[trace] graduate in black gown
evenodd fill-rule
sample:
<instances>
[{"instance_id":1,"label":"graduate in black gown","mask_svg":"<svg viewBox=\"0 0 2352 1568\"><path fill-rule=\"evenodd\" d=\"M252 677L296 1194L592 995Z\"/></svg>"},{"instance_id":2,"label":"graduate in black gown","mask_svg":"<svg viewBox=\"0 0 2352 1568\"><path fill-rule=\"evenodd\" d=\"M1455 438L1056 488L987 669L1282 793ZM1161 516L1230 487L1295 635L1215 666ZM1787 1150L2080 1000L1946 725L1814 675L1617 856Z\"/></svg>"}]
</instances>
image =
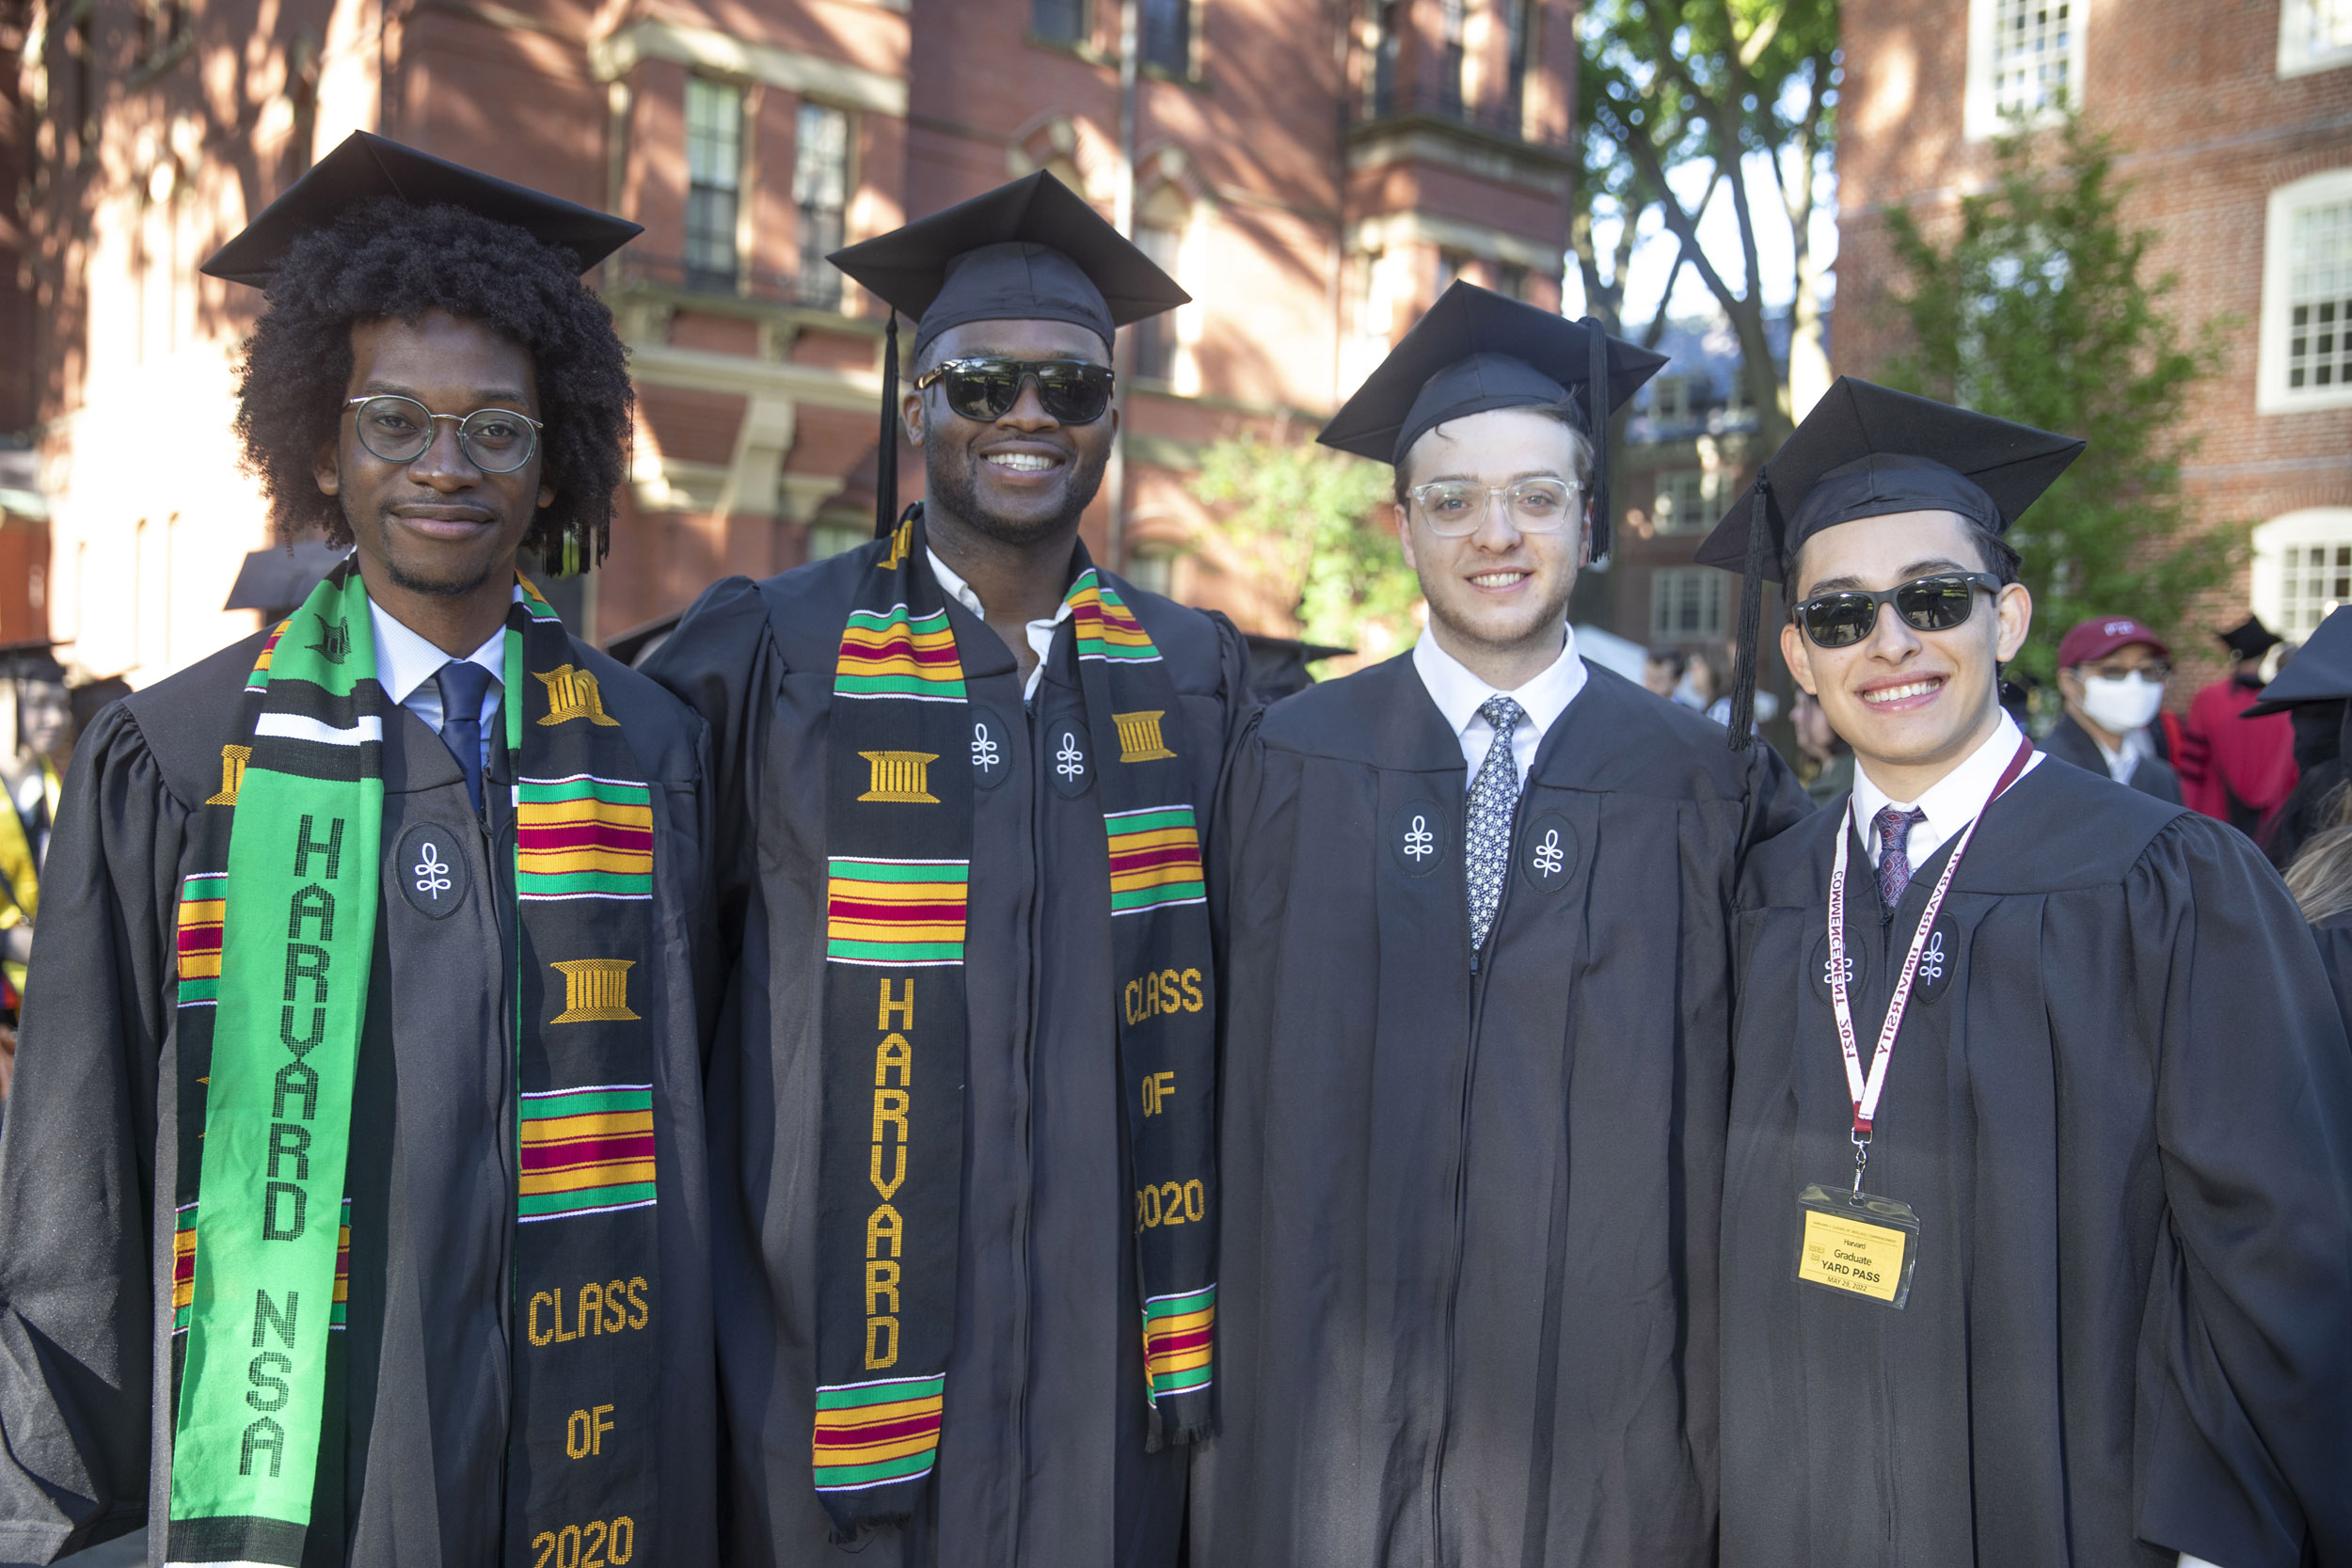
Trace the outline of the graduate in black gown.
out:
<instances>
[{"instance_id":1,"label":"graduate in black gown","mask_svg":"<svg viewBox=\"0 0 2352 1568\"><path fill-rule=\"evenodd\" d=\"M1714 1535L1713 1243L1729 1034L1727 924L1737 872L1753 845L1811 811L1794 777L1769 749L1732 752L1720 726L1578 657L1565 612L1577 570L1606 546L1608 508L1590 435L1662 361L1598 330L1456 283L1334 420L1321 439L1397 466L1397 523L1430 608L1430 629L1412 652L1270 708L1235 764L1227 803L1228 1005L1221 1131L1222 1423L1195 1469L1194 1560L1224 1568L1482 1568L1494 1564L1676 1564L1711 1561Z\"/></svg>"},{"instance_id":2,"label":"graduate in black gown","mask_svg":"<svg viewBox=\"0 0 2352 1568\"><path fill-rule=\"evenodd\" d=\"M1113 328L1184 302L1176 285L1053 178L1041 172L837 254L839 267L914 320L907 388L886 379L884 453L899 420L924 453L928 501L901 518L885 459L876 543L757 583L736 578L711 587L644 667L709 719L718 753L724 1018L712 1074L718 1287L726 1413L728 1556L743 1564L830 1564L842 1538L877 1565L1171 1565L1179 1553L1186 1454L1210 1399L1214 975L1199 854L1229 745L1251 708L1247 651L1233 627L1093 568L1077 536L1116 429L1109 365Z\"/></svg>"},{"instance_id":3,"label":"graduate in black gown","mask_svg":"<svg viewBox=\"0 0 2352 1568\"><path fill-rule=\"evenodd\" d=\"M631 405L622 344L579 275L636 228L361 134L326 157L206 267L269 291L243 371L238 428L282 530L320 528L356 550L292 617L105 709L75 751L51 845L12 1106L0 1145L0 1560L42 1562L148 1525L149 1560L489 1567L541 1560L714 1564L715 1432L699 1035L687 945L707 899L704 724L662 689L572 638L516 572L518 549L602 554Z\"/></svg>"},{"instance_id":4,"label":"graduate in black gown","mask_svg":"<svg viewBox=\"0 0 2352 1568\"><path fill-rule=\"evenodd\" d=\"M2338 609L2322 621L2279 677L2261 689L2259 701L2242 715L2251 720L2283 712L2294 720L2300 748L2307 734L2322 735L2336 753L2308 772L2294 800L2293 850L2280 863L2308 918L2348 1026L2352 1026L2352 824L2340 760L2348 715L2352 715L2352 609ZM2281 813L2282 837L2291 814Z\"/></svg>"},{"instance_id":5,"label":"graduate in black gown","mask_svg":"<svg viewBox=\"0 0 2352 1568\"><path fill-rule=\"evenodd\" d=\"M2079 442L1841 378L1734 506L1699 559L1748 572L1748 606L1773 577L1795 601L1780 650L1858 759L1851 804L1812 818L1751 858L1737 916L1738 1030L1723 1226L1723 1561L1738 1568L1950 1568L2032 1563L2281 1568L2352 1560L2352 1055L2298 911L2258 850L2227 826L2036 752L1996 704L1996 667L2025 641L2033 606L2002 534L2082 448Z\"/></svg>"}]
</instances>

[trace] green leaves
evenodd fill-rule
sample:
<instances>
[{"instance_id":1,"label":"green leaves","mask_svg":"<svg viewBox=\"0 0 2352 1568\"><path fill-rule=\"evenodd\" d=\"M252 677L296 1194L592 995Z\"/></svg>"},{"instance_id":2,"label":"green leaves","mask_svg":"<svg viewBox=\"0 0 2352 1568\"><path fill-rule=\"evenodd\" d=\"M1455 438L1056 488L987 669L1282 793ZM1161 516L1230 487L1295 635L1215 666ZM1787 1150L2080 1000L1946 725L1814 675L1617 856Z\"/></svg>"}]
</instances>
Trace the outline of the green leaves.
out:
<instances>
[{"instance_id":1,"label":"green leaves","mask_svg":"<svg viewBox=\"0 0 2352 1568\"><path fill-rule=\"evenodd\" d=\"M1907 283L1891 295L1910 328L1911 347L1884 372L1887 383L2000 417L2086 437L2090 448L2011 533L2036 602L2035 631L2018 662L2045 681L2055 673L2055 645L2067 627L2092 614L2129 614L2170 632L2200 594L2228 580L2247 545L2245 523L2205 524L2181 490L2181 471L2196 442L2176 434L2197 386L2218 370L2230 322L2213 321L2186 336L2164 306L2174 279L2143 276L2153 231L2126 228L2121 208L2125 187L2115 176L2116 144L2071 117L2055 133L2013 134L1995 142L1998 177L1993 191L1963 198L1956 225L1930 233L1904 209L1890 214L1890 233Z\"/></svg>"},{"instance_id":2,"label":"green leaves","mask_svg":"<svg viewBox=\"0 0 2352 1568\"><path fill-rule=\"evenodd\" d=\"M1191 488L1198 499L1219 510L1223 533L1237 548L1258 559L1282 587L1303 640L1362 649L1377 639L1393 646L1411 641L1420 590L1391 525L1391 474L1388 467L1311 444L1279 445L1252 436L1221 440L1206 449ZM1376 626L1386 639L1367 638Z\"/></svg>"}]
</instances>

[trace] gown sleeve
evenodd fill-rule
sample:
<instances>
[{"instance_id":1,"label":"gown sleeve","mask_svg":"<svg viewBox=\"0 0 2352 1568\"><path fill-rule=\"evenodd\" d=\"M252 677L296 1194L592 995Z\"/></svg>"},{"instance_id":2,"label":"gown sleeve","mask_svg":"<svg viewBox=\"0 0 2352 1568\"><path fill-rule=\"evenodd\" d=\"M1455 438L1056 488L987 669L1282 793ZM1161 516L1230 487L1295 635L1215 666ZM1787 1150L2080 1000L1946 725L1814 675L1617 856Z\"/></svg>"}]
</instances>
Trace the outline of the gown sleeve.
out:
<instances>
[{"instance_id":1,"label":"gown sleeve","mask_svg":"<svg viewBox=\"0 0 2352 1568\"><path fill-rule=\"evenodd\" d=\"M10 1108L0 1141L0 1560L42 1562L137 1528L147 1513L153 1369L152 1216L159 1062L166 1036L172 904L186 811L174 802L130 714L112 706L76 749L49 852Z\"/></svg>"},{"instance_id":2,"label":"gown sleeve","mask_svg":"<svg viewBox=\"0 0 2352 1568\"><path fill-rule=\"evenodd\" d=\"M1777 750L1759 739L1749 746L1747 818L1740 847L1742 856L1756 845L1774 837L1812 815L1817 805Z\"/></svg>"},{"instance_id":3,"label":"gown sleeve","mask_svg":"<svg viewBox=\"0 0 2352 1568\"><path fill-rule=\"evenodd\" d=\"M759 803L759 767L784 664L771 629L766 602L755 583L736 577L714 584L692 605L674 633L644 663L642 671L699 713L708 726L707 816L710 896L696 945L695 982L705 1040L712 1037L715 1013L732 985L744 925L744 912L757 879L756 819Z\"/></svg>"},{"instance_id":4,"label":"gown sleeve","mask_svg":"<svg viewBox=\"0 0 2352 1568\"><path fill-rule=\"evenodd\" d=\"M2148 1543L2235 1568L2352 1562L2352 1054L2322 965L2283 886L2244 838L2205 817L2182 816L2161 832L2133 872L2128 892L2141 1019L2116 1022L2151 1029L2156 1039L2156 1142L2169 1227L2159 1236L2140 1333L2137 1432L2138 1532Z\"/></svg>"}]
</instances>

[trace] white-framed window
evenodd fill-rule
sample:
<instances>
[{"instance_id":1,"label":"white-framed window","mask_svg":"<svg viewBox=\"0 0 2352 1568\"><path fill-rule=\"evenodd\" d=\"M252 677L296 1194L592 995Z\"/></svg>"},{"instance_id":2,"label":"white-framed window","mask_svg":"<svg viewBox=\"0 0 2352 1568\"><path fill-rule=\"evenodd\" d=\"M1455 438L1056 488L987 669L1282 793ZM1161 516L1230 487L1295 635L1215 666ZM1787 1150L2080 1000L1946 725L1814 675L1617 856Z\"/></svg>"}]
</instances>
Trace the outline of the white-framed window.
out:
<instances>
[{"instance_id":1,"label":"white-framed window","mask_svg":"<svg viewBox=\"0 0 2352 1568\"><path fill-rule=\"evenodd\" d=\"M1661 424L1678 424L1690 420L1693 402L1692 382L1686 376L1660 376L1649 382L1651 420Z\"/></svg>"},{"instance_id":2,"label":"white-framed window","mask_svg":"<svg viewBox=\"0 0 2352 1568\"><path fill-rule=\"evenodd\" d=\"M873 537L872 524L863 519L824 515L811 525L807 534L808 561L813 562L833 558L867 542Z\"/></svg>"},{"instance_id":3,"label":"white-framed window","mask_svg":"<svg viewBox=\"0 0 2352 1568\"><path fill-rule=\"evenodd\" d=\"M1965 135L1973 141L1998 135L2021 116L2030 122L2056 112L2062 103L2079 106L2083 100L2085 0L1969 0L1969 39L1963 117Z\"/></svg>"},{"instance_id":4,"label":"white-framed window","mask_svg":"<svg viewBox=\"0 0 2352 1568\"><path fill-rule=\"evenodd\" d=\"M2262 312L2259 336L2257 411L2279 413L2352 405L2352 166L2307 177L2273 191L2267 203Z\"/></svg>"},{"instance_id":5,"label":"white-framed window","mask_svg":"<svg viewBox=\"0 0 2352 1568\"><path fill-rule=\"evenodd\" d=\"M2326 507L2290 512L2253 530L2252 609L2261 621L2289 641L2299 643L2337 607L2352 601L2352 508Z\"/></svg>"},{"instance_id":6,"label":"white-framed window","mask_svg":"<svg viewBox=\"0 0 2352 1568\"><path fill-rule=\"evenodd\" d=\"M825 258L844 245L846 208L850 186L850 127L849 115L837 107L803 101L797 109L793 189L798 232L798 285L802 296L812 303L837 307L841 296L842 277Z\"/></svg>"},{"instance_id":7,"label":"white-framed window","mask_svg":"<svg viewBox=\"0 0 2352 1568\"><path fill-rule=\"evenodd\" d=\"M740 87L694 75L687 80L686 148L689 180L685 239L687 277L691 287L732 290L736 285L739 264L739 215L742 166L743 93Z\"/></svg>"},{"instance_id":8,"label":"white-framed window","mask_svg":"<svg viewBox=\"0 0 2352 1568\"><path fill-rule=\"evenodd\" d=\"M1715 492L1714 476L1695 468L1662 470L1658 474L1654 513L1654 531L1660 534L1685 534L1708 531L1716 520L1712 507Z\"/></svg>"},{"instance_id":9,"label":"white-framed window","mask_svg":"<svg viewBox=\"0 0 2352 1568\"><path fill-rule=\"evenodd\" d=\"M1166 541L1139 541L1130 549L1123 576L1136 588L1164 596L1173 594L1176 550Z\"/></svg>"},{"instance_id":10,"label":"white-framed window","mask_svg":"<svg viewBox=\"0 0 2352 1568\"><path fill-rule=\"evenodd\" d=\"M1730 573L1709 566L1661 568L1651 576L1651 641L1654 645L1716 639L1725 635L1726 584L1734 580Z\"/></svg>"},{"instance_id":11,"label":"white-framed window","mask_svg":"<svg viewBox=\"0 0 2352 1568\"><path fill-rule=\"evenodd\" d=\"M2352 0L2281 0L2277 69L2280 77L2298 75L2352 64Z\"/></svg>"}]
</instances>

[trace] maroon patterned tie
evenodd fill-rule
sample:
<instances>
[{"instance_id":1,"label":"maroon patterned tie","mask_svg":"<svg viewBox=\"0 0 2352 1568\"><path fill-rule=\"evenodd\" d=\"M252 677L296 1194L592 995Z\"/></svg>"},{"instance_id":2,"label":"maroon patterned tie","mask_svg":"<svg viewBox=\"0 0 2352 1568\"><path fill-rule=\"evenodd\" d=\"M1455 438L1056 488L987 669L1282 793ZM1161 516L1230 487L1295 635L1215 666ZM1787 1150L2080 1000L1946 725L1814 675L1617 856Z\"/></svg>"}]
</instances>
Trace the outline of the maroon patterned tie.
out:
<instances>
[{"instance_id":1,"label":"maroon patterned tie","mask_svg":"<svg viewBox=\"0 0 2352 1568\"><path fill-rule=\"evenodd\" d=\"M1926 818L1923 811L1915 808L1907 813L1890 804L1878 813L1873 822L1882 843L1877 876L1883 907L1890 911L1898 907L1911 880L1912 870L1907 850L1908 834L1914 826Z\"/></svg>"}]
</instances>

